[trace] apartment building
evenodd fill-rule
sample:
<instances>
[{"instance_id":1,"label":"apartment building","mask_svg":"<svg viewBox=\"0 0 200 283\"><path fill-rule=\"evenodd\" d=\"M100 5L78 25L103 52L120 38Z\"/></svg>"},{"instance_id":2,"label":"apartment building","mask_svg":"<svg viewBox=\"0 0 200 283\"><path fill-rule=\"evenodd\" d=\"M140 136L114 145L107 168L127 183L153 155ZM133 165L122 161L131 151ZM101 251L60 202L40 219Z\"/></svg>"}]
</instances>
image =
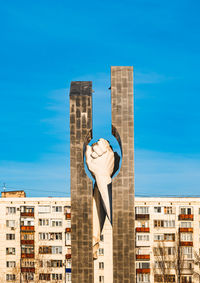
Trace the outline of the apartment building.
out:
<instances>
[{"instance_id":1,"label":"apartment building","mask_svg":"<svg viewBox=\"0 0 200 283\"><path fill-rule=\"evenodd\" d=\"M3 192L0 201L0 276L1 282L43 282L47 281L58 282L71 282L71 225L70 202L70 198L26 198L24 192L8 193Z\"/></svg>"},{"instance_id":2,"label":"apartment building","mask_svg":"<svg viewBox=\"0 0 200 283\"><path fill-rule=\"evenodd\" d=\"M4 282L43 282L47 281L58 282L71 282L71 229L70 198L26 198L24 192L15 193L3 193L0 203L0 279ZM199 282L198 278L194 276L194 272L199 272L199 265L195 265L196 254L198 255L200 251L200 198L153 198L135 197L135 224L136 262L135 266L137 283L148 282L175 282L186 283ZM95 277L95 283L113 283L112 270L112 230L109 221L106 221L104 227L98 253L98 259L94 261Z\"/></svg>"},{"instance_id":3,"label":"apartment building","mask_svg":"<svg viewBox=\"0 0 200 283\"><path fill-rule=\"evenodd\" d=\"M135 243L136 247L135 251L136 255L135 269L136 269L136 283L170 282L187 283L200 282L196 273L200 273L200 257L199 264L195 264L197 256L200 254L200 198L155 198L135 197ZM108 283L112 283L112 252L103 257L100 249L98 259L95 263L96 273L97 274L95 283L103 282ZM104 242L100 247L107 245L105 238L112 247L112 238L111 227L108 222L105 230L104 228ZM107 278L111 278L110 282ZM104 262L102 266L101 262Z\"/></svg>"}]
</instances>

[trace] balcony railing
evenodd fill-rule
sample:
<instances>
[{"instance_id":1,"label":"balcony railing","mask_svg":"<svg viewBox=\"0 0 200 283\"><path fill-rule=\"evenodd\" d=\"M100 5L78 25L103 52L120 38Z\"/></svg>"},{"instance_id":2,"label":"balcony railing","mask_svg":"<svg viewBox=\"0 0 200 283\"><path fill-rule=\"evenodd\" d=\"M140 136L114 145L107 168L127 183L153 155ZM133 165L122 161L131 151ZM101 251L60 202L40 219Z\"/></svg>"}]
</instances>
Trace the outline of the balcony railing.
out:
<instances>
[{"instance_id":1,"label":"balcony railing","mask_svg":"<svg viewBox=\"0 0 200 283\"><path fill-rule=\"evenodd\" d=\"M150 268L143 268L141 269L136 269L136 273L139 274L146 274L150 273Z\"/></svg>"},{"instance_id":2,"label":"balcony railing","mask_svg":"<svg viewBox=\"0 0 200 283\"><path fill-rule=\"evenodd\" d=\"M66 259L71 259L71 254L66 254L65 258L66 256Z\"/></svg>"},{"instance_id":3,"label":"balcony railing","mask_svg":"<svg viewBox=\"0 0 200 283\"><path fill-rule=\"evenodd\" d=\"M180 244L180 246L193 246L193 242L191 241L181 241Z\"/></svg>"},{"instance_id":4,"label":"balcony railing","mask_svg":"<svg viewBox=\"0 0 200 283\"><path fill-rule=\"evenodd\" d=\"M179 232L193 232L193 228L179 228Z\"/></svg>"},{"instance_id":5,"label":"balcony railing","mask_svg":"<svg viewBox=\"0 0 200 283\"><path fill-rule=\"evenodd\" d=\"M71 219L71 213L67 213L66 212L65 217L66 220Z\"/></svg>"},{"instance_id":6,"label":"balcony railing","mask_svg":"<svg viewBox=\"0 0 200 283\"><path fill-rule=\"evenodd\" d=\"M34 217L34 212L21 212L21 217Z\"/></svg>"},{"instance_id":7,"label":"balcony railing","mask_svg":"<svg viewBox=\"0 0 200 283\"><path fill-rule=\"evenodd\" d=\"M26 253L22 253L21 256L21 258L34 258L34 253L29 253L31 254Z\"/></svg>"},{"instance_id":8,"label":"balcony railing","mask_svg":"<svg viewBox=\"0 0 200 283\"><path fill-rule=\"evenodd\" d=\"M179 216L179 220L192 220L193 222L193 214L180 214Z\"/></svg>"},{"instance_id":9,"label":"balcony railing","mask_svg":"<svg viewBox=\"0 0 200 283\"><path fill-rule=\"evenodd\" d=\"M33 267L21 267L21 272L24 273L35 273L35 268Z\"/></svg>"},{"instance_id":10,"label":"balcony railing","mask_svg":"<svg viewBox=\"0 0 200 283\"><path fill-rule=\"evenodd\" d=\"M21 240L21 244L24 245L34 245L34 240Z\"/></svg>"},{"instance_id":11,"label":"balcony railing","mask_svg":"<svg viewBox=\"0 0 200 283\"><path fill-rule=\"evenodd\" d=\"M21 231L34 231L34 226L21 226Z\"/></svg>"},{"instance_id":12,"label":"balcony railing","mask_svg":"<svg viewBox=\"0 0 200 283\"><path fill-rule=\"evenodd\" d=\"M150 228L148 227L136 227L136 232L150 232Z\"/></svg>"},{"instance_id":13,"label":"balcony railing","mask_svg":"<svg viewBox=\"0 0 200 283\"><path fill-rule=\"evenodd\" d=\"M136 220L142 220L140 219L145 220L149 220L150 216L149 218L149 214L136 214L135 217Z\"/></svg>"},{"instance_id":14,"label":"balcony railing","mask_svg":"<svg viewBox=\"0 0 200 283\"><path fill-rule=\"evenodd\" d=\"M139 260L150 260L150 255L146 254L138 254L137 256L136 254L136 259Z\"/></svg>"}]
</instances>

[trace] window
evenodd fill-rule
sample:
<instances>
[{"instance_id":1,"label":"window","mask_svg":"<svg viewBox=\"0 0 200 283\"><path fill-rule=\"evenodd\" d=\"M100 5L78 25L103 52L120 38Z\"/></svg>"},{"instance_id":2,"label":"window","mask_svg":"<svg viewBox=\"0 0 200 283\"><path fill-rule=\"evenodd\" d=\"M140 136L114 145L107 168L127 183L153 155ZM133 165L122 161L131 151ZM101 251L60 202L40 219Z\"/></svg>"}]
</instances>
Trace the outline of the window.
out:
<instances>
[{"instance_id":1,"label":"window","mask_svg":"<svg viewBox=\"0 0 200 283\"><path fill-rule=\"evenodd\" d=\"M39 276L39 280L43 280L50 281L50 274L48 273L40 273Z\"/></svg>"},{"instance_id":2,"label":"window","mask_svg":"<svg viewBox=\"0 0 200 283\"><path fill-rule=\"evenodd\" d=\"M62 240L62 233L60 232L58 233L50 233L50 240Z\"/></svg>"},{"instance_id":3,"label":"window","mask_svg":"<svg viewBox=\"0 0 200 283\"><path fill-rule=\"evenodd\" d=\"M104 281L104 276L99 276L99 282L103 283Z\"/></svg>"},{"instance_id":4,"label":"window","mask_svg":"<svg viewBox=\"0 0 200 283\"><path fill-rule=\"evenodd\" d=\"M63 260L51 260L47 262L47 267L52 267L56 268L61 267L63 266L62 261Z\"/></svg>"},{"instance_id":5,"label":"window","mask_svg":"<svg viewBox=\"0 0 200 283\"><path fill-rule=\"evenodd\" d=\"M71 220L67 220L66 224L66 228L71 228Z\"/></svg>"},{"instance_id":6,"label":"window","mask_svg":"<svg viewBox=\"0 0 200 283\"><path fill-rule=\"evenodd\" d=\"M39 249L39 254L51 254L52 252L52 247L50 246L40 246Z\"/></svg>"},{"instance_id":7,"label":"window","mask_svg":"<svg viewBox=\"0 0 200 283\"><path fill-rule=\"evenodd\" d=\"M9 247L10 248L6 248L6 255L15 255L15 248Z\"/></svg>"},{"instance_id":8,"label":"window","mask_svg":"<svg viewBox=\"0 0 200 283\"><path fill-rule=\"evenodd\" d=\"M6 220L6 227L14 228L15 226L15 220Z\"/></svg>"},{"instance_id":9,"label":"window","mask_svg":"<svg viewBox=\"0 0 200 283\"><path fill-rule=\"evenodd\" d=\"M34 280L34 273L28 272L30 273L22 273L23 279L25 281L29 281L27 282L32 281Z\"/></svg>"},{"instance_id":10,"label":"window","mask_svg":"<svg viewBox=\"0 0 200 283\"><path fill-rule=\"evenodd\" d=\"M6 281L15 281L16 279L16 275L14 274L6 274Z\"/></svg>"},{"instance_id":11,"label":"window","mask_svg":"<svg viewBox=\"0 0 200 283\"><path fill-rule=\"evenodd\" d=\"M6 207L6 214L15 214L16 212L16 207Z\"/></svg>"},{"instance_id":12,"label":"window","mask_svg":"<svg viewBox=\"0 0 200 283\"><path fill-rule=\"evenodd\" d=\"M173 247L163 247L165 248L161 247L155 247L153 248L154 254L154 255L158 256L163 255L174 255L175 251L175 248Z\"/></svg>"},{"instance_id":13,"label":"window","mask_svg":"<svg viewBox=\"0 0 200 283\"><path fill-rule=\"evenodd\" d=\"M52 246L52 254L62 254L62 246Z\"/></svg>"},{"instance_id":14,"label":"window","mask_svg":"<svg viewBox=\"0 0 200 283\"><path fill-rule=\"evenodd\" d=\"M21 218L21 226L34 226L34 219L32 218Z\"/></svg>"},{"instance_id":15,"label":"window","mask_svg":"<svg viewBox=\"0 0 200 283\"><path fill-rule=\"evenodd\" d=\"M49 233L41 233L40 231L39 236L39 240L49 240Z\"/></svg>"},{"instance_id":16,"label":"window","mask_svg":"<svg viewBox=\"0 0 200 283\"><path fill-rule=\"evenodd\" d=\"M24 213L34 213L34 207L24 206L21 207L21 212Z\"/></svg>"},{"instance_id":17,"label":"window","mask_svg":"<svg viewBox=\"0 0 200 283\"><path fill-rule=\"evenodd\" d=\"M69 259L67 260L66 261L66 266L67 268L71 268L71 260Z\"/></svg>"},{"instance_id":18,"label":"window","mask_svg":"<svg viewBox=\"0 0 200 283\"><path fill-rule=\"evenodd\" d=\"M15 268L16 266L16 262L14 261L7 261L6 263L6 267L9 268Z\"/></svg>"},{"instance_id":19,"label":"window","mask_svg":"<svg viewBox=\"0 0 200 283\"><path fill-rule=\"evenodd\" d=\"M144 228L148 228L149 226L149 221L138 221L137 227L139 227L140 229L140 227Z\"/></svg>"},{"instance_id":20,"label":"window","mask_svg":"<svg viewBox=\"0 0 200 283\"><path fill-rule=\"evenodd\" d=\"M175 226L175 220L154 220L154 227L157 228L161 227L168 228L174 228Z\"/></svg>"},{"instance_id":21,"label":"window","mask_svg":"<svg viewBox=\"0 0 200 283\"><path fill-rule=\"evenodd\" d=\"M52 208L52 212L62 212L62 206L53 206Z\"/></svg>"},{"instance_id":22,"label":"window","mask_svg":"<svg viewBox=\"0 0 200 283\"><path fill-rule=\"evenodd\" d=\"M39 226L49 226L49 219L47 219L43 218L45 219L39 219Z\"/></svg>"},{"instance_id":23,"label":"window","mask_svg":"<svg viewBox=\"0 0 200 283\"><path fill-rule=\"evenodd\" d=\"M137 207L135 208L136 212L136 214L149 214L149 207L144 207L140 206L142 207Z\"/></svg>"},{"instance_id":24,"label":"window","mask_svg":"<svg viewBox=\"0 0 200 283\"><path fill-rule=\"evenodd\" d=\"M52 280L62 280L62 274L52 274Z\"/></svg>"},{"instance_id":25,"label":"window","mask_svg":"<svg viewBox=\"0 0 200 283\"><path fill-rule=\"evenodd\" d=\"M71 282L71 273L66 273L66 282Z\"/></svg>"},{"instance_id":26,"label":"window","mask_svg":"<svg viewBox=\"0 0 200 283\"><path fill-rule=\"evenodd\" d=\"M21 252L27 254L33 254L34 252L34 246L30 245L22 245L21 248Z\"/></svg>"},{"instance_id":27,"label":"window","mask_svg":"<svg viewBox=\"0 0 200 283\"><path fill-rule=\"evenodd\" d=\"M146 234L139 233L135 236L137 237L137 241L149 241L149 234L144 233Z\"/></svg>"},{"instance_id":28,"label":"window","mask_svg":"<svg viewBox=\"0 0 200 283\"><path fill-rule=\"evenodd\" d=\"M161 207L154 207L154 213L161 213Z\"/></svg>"},{"instance_id":29,"label":"window","mask_svg":"<svg viewBox=\"0 0 200 283\"><path fill-rule=\"evenodd\" d=\"M180 214L189 215L193 214L192 213L192 207L180 207Z\"/></svg>"},{"instance_id":30,"label":"window","mask_svg":"<svg viewBox=\"0 0 200 283\"><path fill-rule=\"evenodd\" d=\"M167 269L174 269L175 267L175 262L173 261L155 261L154 265L156 269L157 268L161 270L164 270L164 268Z\"/></svg>"},{"instance_id":31,"label":"window","mask_svg":"<svg viewBox=\"0 0 200 283\"><path fill-rule=\"evenodd\" d=\"M71 245L71 233L66 233L65 236L65 245Z\"/></svg>"},{"instance_id":32,"label":"window","mask_svg":"<svg viewBox=\"0 0 200 283\"><path fill-rule=\"evenodd\" d=\"M164 234L154 234L154 241L163 241L164 239Z\"/></svg>"},{"instance_id":33,"label":"window","mask_svg":"<svg viewBox=\"0 0 200 283\"><path fill-rule=\"evenodd\" d=\"M136 268L139 269L149 269L150 267L150 262L136 262Z\"/></svg>"},{"instance_id":34,"label":"window","mask_svg":"<svg viewBox=\"0 0 200 283\"><path fill-rule=\"evenodd\" d=\"M181 228L191 228L192 226L192 222L181 222L181 226L180 224Z\"/></svg>"},{"instance_id":35,"label":"window","mask_svg":"<svg viewBox=\"0 0 200 283\"><path fill-rule=\"evenodd\" d=\"M104 249L103 248L99 248L99 255L104 255Z\"/></svg>"},{"instance_id":36,"label":"window","mask_svg":"<svg viewBox=\"0 0 200 283\"><path fill-rule=\"evenodd\" d=\"M181 238L180 236L181 240L182 241L193 241L193 234L191 233L182 233L180 234Z\"/></svg>"},{"instance_id":37,"label":"window","mask_svg":"<svg viewBox=\"0 0 200 283\"><path fill-rule=\"evenodd\" d=\"M6 240L15 240L15 234L6 234Z\"/></svg>"},{"instance_id":38,"label":"window","mask_svg":"<svg viewBox=\"0 0 200 283\"><path fill-rule=\"evenodd\" d=\"M38 213L50 213L51 211L50 206L39 206L38 209Z\"/></svg>"},{"instance_id":39,"label":"window","mask_svg":"<svg viewBox=\"0 0 200 283\"><path fill-rule=\"evenodd\" d=\"M51 222L51 226L54 227L61 227L62 225L62 220L52 220Z\"/></svg>"},{"instance_id":40,"label":"window","mask_svg":"<svg viewBox=\"0 0 200 283\"><path fill-rule=\"evenodd\" d=\"M137 282L140 283L140 282L143 283L144 282L145 283L149 283L150 281L150 274L137 274Z\"/></svg>"},{"instance_id":41,"label":"window","mask_svg":"<svg viewBox=\"0 0 200 283\"><path fill-rule=\"evenodd\" d=\"M163 277L163 276L159 274L155 274L154 277L154 282L171 282L175 282L175 275L168 274L164 275L164 278ZM164 281L162 280L164 279Z\"/></svg>"},{"instance_id":42,"label":"window","mask_svg":"<svg viewBox=\"0 0 200 283\"><path fill-rule=\"evenodd\" d=\"M175 233L172 233L168 234L164 234L164 240L167 241L175 241Z\"/></svg>"},{"instance_id":43,"label":"window","mask_svg":"<svg viewBox=\"0 0 200 283\"><path fill-rule=\"evenodd\" d=\"M188 259L192 259L192 254L193 252L192 247L190 247L184 246L186 247L182 247L182 251L184 256Z\"/></svg>"},{"instance_id":44,"label":"window","mask_svg":"<svg viewBox=\"0 0 200 283\"><path fill-rule=\"evenodd\" d=\"M24 258L21 262L22 267L34 267L35 266L35 262L31 260L26 260L28 259L24 260Z\"/></svg>"},{"instance_id":45,"label":"window","mask_svg":"<svg viewBox=\"0 0 200 283\"><path fill-rule=\"evenodd\" d=\"M175 207L170 206L168 207L165 206L164 209L164 214L174 214L175 212Z\"/></svg>"},{"instance_id":46,"label":"window","mask_svg":"<svg viewBox=\"0 0 200 283\"><path fill-rule=\"evenodd\" d=\"M34 233L28 232L25 232L21 233L21 240L34 240Z\"/></svg>"},{"instance_id":47,"label":"window","mask_svg":"<svg viewBox=\"0 0 200 283\"><path fill-rule=\"evenodd\" d=\"M99 262L99 269L104 269L104 262Z\"/></svg>"},{"instance_id":48,"label":"window","mask_svg":"<svg viewBox=\"0 0 200 283\"><path fill-rule=\"evenodd\" d=\"M192 276L182 276L181 279L181 283L192 283Z\"/></svg>"}]
</instances>

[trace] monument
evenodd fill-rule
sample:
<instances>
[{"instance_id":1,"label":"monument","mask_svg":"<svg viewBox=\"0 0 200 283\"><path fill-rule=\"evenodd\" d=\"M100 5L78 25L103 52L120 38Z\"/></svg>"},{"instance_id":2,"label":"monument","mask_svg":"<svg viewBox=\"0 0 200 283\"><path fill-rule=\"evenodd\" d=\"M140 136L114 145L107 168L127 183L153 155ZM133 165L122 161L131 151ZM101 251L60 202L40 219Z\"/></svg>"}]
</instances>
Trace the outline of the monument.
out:
<instances>
[{"instance_id":1,"label":"monument","mask_svg":"<svg viewBox=\"0 0 200 283\"><path fill-rule=\"evenodd\" d=\"M78 81L71 83L70 94L70 143L71 189L71 206L72 266L72 283L94 283L93 261L97 255L98 243L101 230L106 216L111 223L113 228L113 283L130 283L135 282L134 252L135 248L134 223L134 148L133 125L133 67L111 67L111 96L112 118L112 134L117 140L121 149L122 160L120 170L117 176L111 180L111 178L117 167L117 159L109 144L105 139L101 139L90 147L88 144L92 138L92 82ZM87 175L84 168L84 161L85 157L88 168L94 177L96 182L94 188L92 182Z\"/></svg>"}]
</instances>

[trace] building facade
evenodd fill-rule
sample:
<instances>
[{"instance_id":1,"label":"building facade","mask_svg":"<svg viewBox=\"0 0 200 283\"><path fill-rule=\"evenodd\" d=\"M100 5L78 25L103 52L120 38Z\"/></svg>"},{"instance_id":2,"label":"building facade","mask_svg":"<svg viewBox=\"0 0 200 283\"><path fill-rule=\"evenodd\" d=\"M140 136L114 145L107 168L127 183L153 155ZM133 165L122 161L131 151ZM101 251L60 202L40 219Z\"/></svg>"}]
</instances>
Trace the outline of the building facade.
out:
<instances>
[{"instance_id":1,"label":"building facade","mask_svg":"<svg viewBox=\"0 0 200 283\"><path fill-rule=\"evenodd\" d=\"M44 282L48 281L57 282L71 282L71 225L70 198L28 198L23 194L18 192L18 194L14 195L3 194L0 200L0 276L1 282ZM148 282L173 282L186 283L199 282L199 277L193 275L199 272L199 265L195 263L200 247L200 198L140 198L136 197L135 202L136 262L135 266L137 283ZM105 222L98 253L98 258L94 263L94 283L113 283L112 267L113 265L112 256L112 230L108 220Z\"/></svg>"},{"instance_id":2,"label":"building facade","mask_svg":"<svg viewBox=\"0 0 200 283\"><path fill-rule=\"evenodd\" d=\"M58 282L71 282L71 225L70 202L70 198L26 198L18 194L14 197L7 196L0 199L0 276L1 282L43 282L47 281Z\"/></svg>"}]
</instances>

